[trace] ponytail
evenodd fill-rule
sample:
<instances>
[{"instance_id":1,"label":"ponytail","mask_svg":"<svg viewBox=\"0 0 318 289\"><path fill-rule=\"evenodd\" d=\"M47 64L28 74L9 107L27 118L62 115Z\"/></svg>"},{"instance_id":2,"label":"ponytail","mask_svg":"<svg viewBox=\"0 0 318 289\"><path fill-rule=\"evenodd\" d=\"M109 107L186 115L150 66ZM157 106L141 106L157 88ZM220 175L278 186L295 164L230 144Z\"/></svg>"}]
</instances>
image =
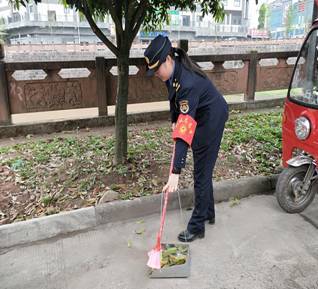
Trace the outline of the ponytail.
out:
<instances>
[{"instance_id":1,"label":"ponytail","mask_svg":"<svg viewBox=\"0 0 318 289\"><path fill-rule=\"evenodd\" d=\"M191 60L187 53L181 48L177 48L173 47L172 46L170 55L174 60L175 58L175 52L180 58L181 62L185 67L186 69L199 75L204 78L208 78L207 77L206 73L202 70L198 64Z\"/></svg>"}]
</instances>

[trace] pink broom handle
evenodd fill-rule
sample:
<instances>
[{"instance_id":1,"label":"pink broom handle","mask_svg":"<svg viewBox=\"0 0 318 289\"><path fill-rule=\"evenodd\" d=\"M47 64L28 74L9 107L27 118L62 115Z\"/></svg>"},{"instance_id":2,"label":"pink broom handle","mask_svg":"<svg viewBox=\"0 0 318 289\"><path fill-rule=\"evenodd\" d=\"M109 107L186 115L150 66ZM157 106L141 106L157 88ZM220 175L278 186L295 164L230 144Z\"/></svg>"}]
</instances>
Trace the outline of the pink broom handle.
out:
<instances>
[{"instance_id":1,"label":"pink broom handle","mask_svg":"<svg viewBox=\"0 0 318 289\"><path fill-rule=\"evenodd\" d=\"M161 248L161 239L164 225L166 213L167 206L168 200L168 192L165 192L164 195L164 204L161 217L160 228L159 232L157 236L157 242L156 247L159 251ZM175 152L175 141L174 144L172 158L170 168L169 176L171 175L173 167L173 164Z\"/></svg>"}]
</instances>

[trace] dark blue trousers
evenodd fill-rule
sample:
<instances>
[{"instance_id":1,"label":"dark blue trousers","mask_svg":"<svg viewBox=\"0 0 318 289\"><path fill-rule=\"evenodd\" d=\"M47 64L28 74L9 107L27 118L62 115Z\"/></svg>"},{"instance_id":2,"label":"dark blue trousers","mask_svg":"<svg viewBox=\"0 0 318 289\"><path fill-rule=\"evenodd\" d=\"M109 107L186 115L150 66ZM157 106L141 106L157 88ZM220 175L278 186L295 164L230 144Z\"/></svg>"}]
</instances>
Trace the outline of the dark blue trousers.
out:
<instances>
[{"instance_id":1,"label":"dark blue trousers","mask_svg":"<svg viewBox=\"0 0 318 289\"><path fill-rule=\"evenodd\" d=\"M188 231L192 233L197 233L206 230L204 225L206 220L215 217L214 203L213 188L212 175L213 177L213 171L217 158L221 142L224 129L225 121L218 124L218 129L214 132L213 138L210 143L195 150L193 150L194 170L194 190L195 196L194 205L194 209L193 211L187 227Z\"/></svg>"}]
</instances>

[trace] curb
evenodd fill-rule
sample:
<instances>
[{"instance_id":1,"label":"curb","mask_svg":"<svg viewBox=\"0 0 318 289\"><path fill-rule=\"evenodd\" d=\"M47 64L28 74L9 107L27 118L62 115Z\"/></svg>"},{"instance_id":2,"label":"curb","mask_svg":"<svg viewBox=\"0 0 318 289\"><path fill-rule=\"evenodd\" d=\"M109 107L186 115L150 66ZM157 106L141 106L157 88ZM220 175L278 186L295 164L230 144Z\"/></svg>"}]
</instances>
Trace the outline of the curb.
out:
<instances>
[{"instance_id":1,"label":"curb","mask_svg":"<svg viewBox=\"0 0 318 289\"><path fill-rule=\"evenodd\" d=\"M15 124L9 125L0 125L0 138L7 138L19 136L25 136L31 134L43 134L87 128L96 127L111 126L115 124L115 120L114 116L100 116L100 117L66 120L37 123L23 124L19 125ZM279 99L275 99L233 103L229 103L229 110L234 110L247 111L267 108L282 107L286 99L283 98ZM147 112L128 114L127 118L128 123L133 123L148 122L160 120L168 120L170 117L170 111L163 111Z\"/></svg>"},{"instance_id":2,"label":"curb","mask_svg":"<svg viewBox=\"0 0 318 289\"><path fill-rule=\"evenodd\" d=\"M0 249L3 249L32 242L38 241L94 228L94 227L112 222L122 221L134 218L138 218L153 214L160 212L160 207L161 195L147 196L132 200L116 201L99 205L95 207L89 207L77 210L20 222L0 226ZM255 194L263 194L274 191L278 175L270 176L258 176L242 178L237 180L227 180L214 183L214 194L215 202L219 202L226 201L233 197L243 198ZM180 190L180 195L183 209L193 205L193 189ZM177 193L172 193L169 197L169 202L168 209L175 209L179 208L178 196Z\"/></svg>"}]
</instances>

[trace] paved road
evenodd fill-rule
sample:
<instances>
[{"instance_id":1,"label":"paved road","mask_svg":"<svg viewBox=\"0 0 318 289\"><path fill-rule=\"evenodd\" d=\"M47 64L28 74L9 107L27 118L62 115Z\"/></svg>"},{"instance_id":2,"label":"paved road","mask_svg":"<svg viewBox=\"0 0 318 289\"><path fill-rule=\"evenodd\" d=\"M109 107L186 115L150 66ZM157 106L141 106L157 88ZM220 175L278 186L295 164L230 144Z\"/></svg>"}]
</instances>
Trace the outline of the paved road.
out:
<instances>
[{"instance_id":1,"label":"paved road","mask_svg":"<svg viewBox=\"0 0 318 289\"><path fill-rule=\"evenodd\" d=\"M148 279L146 266L147 252L154 244L156 231L159 225L159 215L152 215L139 222L135 220L109 224L90 231L8 250L0 252L0 289L62 289L66 288L73 289L152 288L239 289L285 289L289 288L306 289L318 289L318 202L313 203L306 216L286 214L279 208L274 197L270 196L256 196L241 200L240 204L231 208L228 202L217 204L217 224L206 226L206 238L191 243L190 248L192 257L191 276L186 279ZM177 233L185 226L178 211L168 211L165 232L165 241L175 242ZM186 211L184 216L189 217L190 212Z\"/></svg>"}]
</instances>

